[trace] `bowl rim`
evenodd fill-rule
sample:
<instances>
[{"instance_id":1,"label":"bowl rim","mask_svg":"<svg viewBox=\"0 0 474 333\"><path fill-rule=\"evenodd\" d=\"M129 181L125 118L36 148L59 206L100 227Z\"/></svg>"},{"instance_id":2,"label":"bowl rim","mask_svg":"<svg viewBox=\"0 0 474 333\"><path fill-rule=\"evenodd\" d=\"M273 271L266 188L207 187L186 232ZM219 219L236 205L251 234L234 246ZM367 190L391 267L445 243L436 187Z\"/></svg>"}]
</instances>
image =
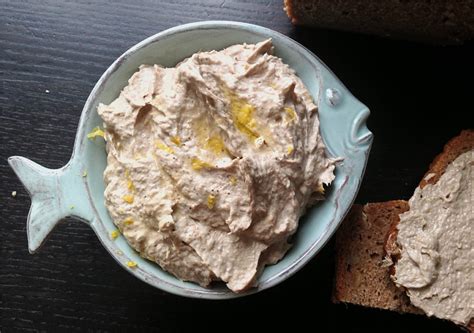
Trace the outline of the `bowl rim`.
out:
<instances>
[{"instance_id":1,"label":"bowl rim","mask_svg":"<svg viewBox=\"0 0 474 333\"><path fill-rule=\"evenodd\" d=\"M86 118L93 114L92 106L108 81L113 73L130 57L145 46L180 33L195 30L207 30L219 28L231 29L260 34L270 38L274 36L289 44L293 44L301 55L308 59L308 63L316 63L324 68L345 91L357 100L329 68L315 54L293 39L277 31L258 25L243 22L218 20L187 23L167 29L148 37L129 48L112 63L101 76L90 93L83 108L80 119L71 161L74 159L76 153L81 149L80 144L84 138ZM133 270L126 270L148 284L172 294L194 298L219 300L237 298L254 294L277 285L290 277L303 267L324 247L335 232L349 210L347 207L340 220L336 219L330 222L319 237L311 241L311 245L286 268L278 272L253 288L241 293L236 293L229 291L225 293L218 293L212 289L201 291L186 288L163 280L157 276L153 276L161 283L154 283L145 276ZM123 263L105 243L103 238L99 235L100 231L94 228L100 241L105 248L120 265L124 267ZM101 221L100 215L95 206L88 184L87 190L96 218ZM348 207L352 205L360 186L361 180L359 180L353 197ZM366 157L362 171L363 176L367 162Z\"/></svg>"}]
</instances>

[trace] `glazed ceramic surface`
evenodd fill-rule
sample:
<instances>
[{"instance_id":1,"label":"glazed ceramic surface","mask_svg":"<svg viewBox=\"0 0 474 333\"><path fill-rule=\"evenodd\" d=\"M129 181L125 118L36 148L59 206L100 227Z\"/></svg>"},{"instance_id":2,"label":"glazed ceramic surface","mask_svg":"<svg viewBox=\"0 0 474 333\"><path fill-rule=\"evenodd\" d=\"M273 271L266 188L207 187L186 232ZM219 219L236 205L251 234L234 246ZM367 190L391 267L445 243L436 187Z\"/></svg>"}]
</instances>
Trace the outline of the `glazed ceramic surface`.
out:
<instances>
[{"instance_id":1,"label":"glazed ceramic surface","mask_svg":"<svg viewBox=\"0 0 474 333\"><path fill-rule=\"evenodd\" d=\"M129 49L110 66L97 83L86 102L81 116L71 160L62 168L53 170L45 168L23 157L9 157L9 163L32 197L32 202L27 223L28 246L31 253L36 252L57 223L66 216L71 216L86 223L92 228L103 245L118 263L138 278L158 288L179 295L198 298L223 299L251 294L275 285L289 277L309 261L324 245L333 234L352 204L362 180L373 136L365 125L370 111L351 94L335 76L315 55L293 40L279 33L259 26L235 22L221 21L209 21L187 24L170 29L150 37ZM266 267L259 279L259 286L241 294L235 294L220 284L207 290L193 283L181 281L164 271L156 264L140 257L121 236L112 241L109 234L116 229L104 204L104 189L103 172L106 165L105 143L99 138L93 141L87 139L87 135L94 127L103 125L97 111L98 103L111 103L126 85L128 80L141 64L158 64L171 67L198 51L221 49L237 43L255 43L272 37L276 55L293 68L309 90L319 107L322 135L331 156L344 158L336 169L336 178L327 193L326 200L309 210L301 220L299 228L294 238L294 246L278 264ZM136 262L138 267L130 268L126 265L130 261Z\"/></svg>"}]
</instances>

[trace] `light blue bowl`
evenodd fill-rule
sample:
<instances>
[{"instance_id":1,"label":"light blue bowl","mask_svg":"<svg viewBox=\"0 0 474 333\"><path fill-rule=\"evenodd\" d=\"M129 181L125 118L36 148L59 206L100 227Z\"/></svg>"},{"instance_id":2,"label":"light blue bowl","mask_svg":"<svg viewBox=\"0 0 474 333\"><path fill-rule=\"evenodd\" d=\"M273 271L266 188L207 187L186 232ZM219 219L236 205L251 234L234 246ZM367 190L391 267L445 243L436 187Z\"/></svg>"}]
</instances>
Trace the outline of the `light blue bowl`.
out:
<instances>
[{"instance_id":1,"label":"light blue bowl","mask_svg":"<svg viewBox=\"0 0 474 333\"><path fill-rule=\"evenodd\" d=\"M283 281L300 269L319 251L333 234L351 206L360 186L372 141L372 135L365 125L370 111L351 94L327 67L311 52L290 38L269 29L250 24L222 21L209 21L183 25L165 31L148 38L129 49L112 64L98 81L85 104L79 124L72 156L68 164L60 169L47 169L23 157L9 157L9 163L33 198L27 222L28 246L31 253L35 253L60 219L69 215L87 223L94 231L103 245L121 266L137 277L153 286L174 294L190 297L214 299L226 299L254 293L271 287ZM235 294L220 285L207 290L193 283L184 282L165 272L157 265L140 257L121 236L112 241L109 234L116 229L104 205L104 187L103 174L106 164L106 155L103 142L91 141L85 137L93 128L103 124L96 111L99 102L109 103L117 97L129 78L141 64L159 64L163 66L174 66L197 51L220 49L238 43L255 43L271 37L275 46L275 54L295 70L319 105L322 135L330 154L345 159L336 167L336 178L328 192L326 200L307 212L294 238L294 246L278 264L266 268L260 278L258 287L241 294ZM138 266L134 268L127 267L127 261L137 262Z\"/></svg>"}]
</instances>

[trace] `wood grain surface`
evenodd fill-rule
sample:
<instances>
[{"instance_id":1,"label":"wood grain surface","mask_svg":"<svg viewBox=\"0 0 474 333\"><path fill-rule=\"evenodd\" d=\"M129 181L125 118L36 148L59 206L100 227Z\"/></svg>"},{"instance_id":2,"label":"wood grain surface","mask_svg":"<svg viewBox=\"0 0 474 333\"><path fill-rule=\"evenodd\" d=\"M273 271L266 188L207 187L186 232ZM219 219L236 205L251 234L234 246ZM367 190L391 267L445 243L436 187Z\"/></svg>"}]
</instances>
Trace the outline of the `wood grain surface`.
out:
<instances>
[{"instance_id":1,"label":"wood grain surface","mask_svg":"<svg viewBox=\"0 0 474 333\"><path fill-rule=\"evenodd\" d=\"M464 128L473 127L472 82L474 52L472 43L459 47L436 47L351 34L292 27L282 9L282 1L259 0L179 1L124 0L120 1L10 1L0 0L0 287L0 332L140 331L187 332L193 330L222 331L249 331L257 328L272 332L288 325L295 331L328 331L327 326L346 331L398 332L419 327L425 331L461 332L455 325L438 320L334 304L330 302L333 268L332 242L301 271L281 285L256 295L229 301L201 301L169 295L140 282L116 264L86 225L71 219L59 226L38 254L30 255L27 250L25 226L30 200L6 162L8 155L23 155L49 168L62 167L69 159L82 106L96 81L113 60L132 45L153 34L176 25L199 20L224 19L256 23L279 31L295 39L316 53L372 112L368 126L376 135L365 179L356 202L361 203L395 199L408 199L434 156L440 151L444 143ZM16 199L11 196L11 191L17 191Z\"/></svg>"}]
</instances>

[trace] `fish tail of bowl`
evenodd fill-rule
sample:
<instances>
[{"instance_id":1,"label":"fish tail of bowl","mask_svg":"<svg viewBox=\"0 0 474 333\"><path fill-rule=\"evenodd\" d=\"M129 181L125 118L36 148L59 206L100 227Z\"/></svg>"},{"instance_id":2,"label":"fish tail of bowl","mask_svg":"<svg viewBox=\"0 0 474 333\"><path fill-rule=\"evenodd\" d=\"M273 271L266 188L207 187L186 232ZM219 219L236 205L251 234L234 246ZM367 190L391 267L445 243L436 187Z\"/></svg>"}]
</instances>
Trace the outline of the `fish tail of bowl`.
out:
<instances>
[{"instance_id":1,"label":"fish tail of bowl","mask_svg":"<svg viewBox=\"0 0 474 333\"><path fill-rule=\"evenodd\" d=\"M34 253L39 249L53 229L60 221L66 217L72 216L84 221L93 221L93 209L91 205L87 200L82 200L86 197L86 190L85 177L81 177L81 170L79 165L71 162L59 169L48 169L26 158L18 156L13 156L8 159L10 165L31 197L31 205L27 221L27 235L29 252Z\"/></svg>"}]
</instances>

